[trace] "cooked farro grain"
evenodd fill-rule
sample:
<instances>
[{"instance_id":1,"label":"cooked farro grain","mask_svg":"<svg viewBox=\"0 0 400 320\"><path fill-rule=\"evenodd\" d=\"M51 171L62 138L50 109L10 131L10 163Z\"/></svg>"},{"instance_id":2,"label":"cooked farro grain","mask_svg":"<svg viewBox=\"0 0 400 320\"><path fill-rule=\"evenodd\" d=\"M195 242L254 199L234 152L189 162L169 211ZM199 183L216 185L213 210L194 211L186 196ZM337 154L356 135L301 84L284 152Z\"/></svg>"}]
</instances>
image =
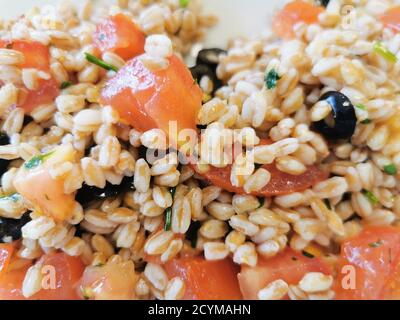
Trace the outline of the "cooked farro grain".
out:
<instances>
[{"instance_id":1,"label":"cooked farro grain","mask_svg":"<svg viewBox=\"0 0 400 320\"><path fill-rule=\"evenodd\" d=\"M160 265L152 263L148 263L145 268L144 273L144 274L148 280L155 288L159 290L163 290L167 287L168 283L168 279L166 274L162 267Z\"/></svg>"},{"instance_id":2,"label":"cooked farro grain","mask_svg":"<svg viewBox=\"0 0 400 320\"><path fill-rule=\"evenodd\" d=\"M328 290L331 286L333 282L333 280L332 276L327 276L321 273L317 272L309 272L303 277L299 283L299 288L305 292L310 293L320 292Z\"/></svg>"},{"instance_id":3,"label":"cooked farro grain","mask_svg":"<svg viewBox=\"0 0 400 320\"><path fill-rule=\"evenodd\" d=\"M0 51L0 123L3 133L0 137L1 181L0 196L0 242L12 242L16 249L8 268L12 270L30 266L22 286L23 295L30 297L41 289L40 256L60 252L82 260L84 265L111 268L127 262L136 270L126 272L123 284L131 283L129 290L137 299L181 299L195 284L177 276L169 280L166 271L183 257L187 262L194 258L246 266L256 278L259 269L267 274L274 271L268 261L278 261L288 248L320 257L309 261L314 265L331 264L336 271L341 266L342 246L350 238L400 225L400 202L398 176L400 165L399 120L400 64L395 61L400 51L400 36L382 22L386 12L396 6L396 1L353 1L349 27L342 11L347 1L331 0L311 25L302 22L295 25L290 39L278 37L282 30L230 40L226 51L214 49L199 52L198 59L210 59L210 70L193 81L185 78L179 89L189 101L179 101L164 88L174 87L175 81L164 81L164 74L175 77L173 54L185 60L187 54L196 55L203 46L199 43L207 28L216 23L215 16L201 13L200 1L180 2L176 0L142 1L119 0L110 6L95 6L92 1L83 1L78 7L62 2L57 7L45 6L30 11L20 19L0 23L0 39L7 44ZM119 71L130 61L125 48L96 48L94 33L101 21L116 14L122 14L146 34L139 58L148 69L139 81L131 74L121 77ZM310 268L299 283L287 282L284 265L281 278L254 290L253 297L265 300L275 299L314 300L341 298L333 283L341 274L326 275ZM129 97L117 109L112 99L105 104L104 85L118 72L118 86L130 85ZM198 126L197 140L181 147L163 120L177 120L179 129ZM36 66L41 57L31 58L29 50L17 50L21 40L49 49L49 66ZM179 116L187 113L201 88L203 104L181 124ZM103 71L100 66L87 60L85 53L94 55L113 70ZM164 83L157 90L166 101L152 95L151 85L159 80ZM70 145L71 153L51 153L58 145ZM46 102L47 89L41 90L44 83L54 88L54 96ZM376 238L367 249L388 245ZM146 94L137 96L137 85L147 88ZM35 93L40 93L38 105L30 106ZM338 114L345 107L351 110L341 120ZM151 110L155 102L164 105L163 109ZM91 297L100 288L84 290ZM18 224L16 235L6 228ZM66 214L53 216L64 205ZM375 261L362 260L363 265L374 265ZM200 160L198 164L186 162L187 158ZM213 282L207 277L201 287ZM147 76L147 72L156 72L158 77ZM177 112L174 108L181 103L185 105ZM307 0L305 5L319 5ZM196 74L198 64L190 70ZM118 278L118 271L109 278Z\"/></svg>"},{"instance_id":4,"label":"cooked farro grain","mask_svg":"<svg viewBox=\"0 0 400 320\"><path fill-rule=\"evenodd\" d=\"M257 265L258 258L257 257L257 252L256 252L254 244L249 242L246 242L238 247L234 253L233 257L233 261L238 264L244 264L253 267Z\"/></svg>"},{"instance_id":5,"label":"cooked farro grain","mask_svg":"<svg viewBox=\"0 0 400 320\"><path fill-rule=\"evenodd\" d=\"M185 284L182 280L182 279L178 277L174 277L173 279L169 280L169 281L165 290L165 299L168 300L177 300L182 299L185 293Z\"/></svg>"},{"instance_id":6,"label":"cooked farro grain","mask_svg":"<svg viewBox=\"0 0 400 320\"><path fill-rule=\"evenodd\" d=\"M208 260L220 260L224 259L228 256L229 252L229 251L225 244L221 242L205 242L203 248L204 246L204 255L207 261Z\"/></svg>"},{"instance_id":7,"label":"cooked farro grain","mask_svg":"<svg viewBox=\"0 0 400 320\"><path fill-rule=\"evenodd\" d=\"M218 239L223 237L229 232L228 227L226 223L222 221L213 219L211 219L205 222L204 222L199 231L202 236L209 239Z\"/></svg>"},{"instance_id":8,"label":"cooked farro grain","mask_svg":"<svg viewBox=\"0 0 400 320\"><path fill-rule=\"evenodd\" d=\"M264 288L258 292L258 298L261 300L279 300L285 296L288 292L289 288L288 284L284 281L280 279L278 279L269 284Z\"/></svg>"}]
</instances>

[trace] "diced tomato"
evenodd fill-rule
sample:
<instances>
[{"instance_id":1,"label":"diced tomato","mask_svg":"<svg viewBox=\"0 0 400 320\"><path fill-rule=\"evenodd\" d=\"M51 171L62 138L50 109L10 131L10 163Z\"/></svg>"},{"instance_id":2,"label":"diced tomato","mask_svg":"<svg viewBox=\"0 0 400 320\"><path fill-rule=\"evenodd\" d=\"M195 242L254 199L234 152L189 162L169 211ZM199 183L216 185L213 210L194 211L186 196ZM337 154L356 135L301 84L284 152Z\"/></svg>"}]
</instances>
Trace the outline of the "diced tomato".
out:
<instances>
[{"instance_id":1,"label":"diced tomato","mask_svg":"<svg viewBox=\"0 0 400 320\"><path fill-rule=\"evenodd\" d=\"M119 71L115 77L108 81L101 93L102 97L101 101L103 105L110 105L117 110L122 118L128 123L140 131L146 131L155 128L162 129L167 135L169 126L172 121L176 121L178 133L185 129L196 130L196 123L197 115L202 103L202 91L193 79L191 73L181 60L175 56L169 57L169 68L156 71L152 71L147 68L138 57L129 62ZM175 139L175 137L170 137L170 139Z\"/></svg>"},{"instance_id":2,"label":"diced tomato","mask_svg":"<svg viewBox=\"0 0 400 320\"><path fill-rule=\"evenodd\" d=\"M283 252L272 258L266 259L259 257L257 267L242 266L241 270L238 276L241 291L244 299L256 300L258 292L272 282L276 280L281 279L290 284L297 284L307 272L320 272L327 275L332 274L331 267L318 257L310 258L306 257L300 252L287 248Z\"/></svg>"},{"instance_id":3,"label":"diced tomato","mask_svg":"<svg viewBox=\"0 0 400 320\"><path fill-rule=\"evenodd\" d=\"M0 278L2 274L6 272L8 265L11 259L12 255L14 251L14 245L12 244L0 244Z\"/></svg>"},{"instance_id":4,"label":"diced tomato","mask_svg":"<svg viewBox=\"0 0 400 320\"><path fill-rule=\"evenodd\" d=\"M318 22L318 16L323 10L323 8L319 6L315 6L307 2L300 0L296 0L291 2L284 6L282 10L276 14L273 20L273 30L276 34L282 38L287 39L293 38L295 36L293 27L298 23L302 22L308 24L312 24Z\"/></svg>"},{"instance_id":5,"label":"diced tomato","mask_svg":"<svg viewBox=\"0 0 400 320\"><path fill-rule=\"evenodd\" d=\"M5 40L0 40L0 48L6 48L18 51L24 54L26 60L18 67L23 68L34 68L43 71L48 72L50 69L50 55L48 47L44 45L39 42L23 40L11 40L7 41Z\"/></svg>"},{"instance_id":6,"label":"diced tomato","mask_svg":"<svg viewBox=\"0 0 400 320\"><path fill-rule=\"evenodd\" d=\"M0 279L0 300L26 300L22 293L22 286L26 273L30 266L30 264L27 264L20 268L6 272Z\"/></svg>"},{"instance_id":7,"label":"diced tomato","mask_svg":"<svg viewBox=\"0 0 400 320\"><path fill-rule=\"evenodd\" d=\"M237 279L237 275L239 268L233 263L231 259L227 259L218 261L206 261L203 257L183 257L178 259L174 259L170 261L164 266L169 278L178 276L184 280L186 287L185 295L183 299L188 300L238 300L242 299Z\"/></svg>"},{"instance_id":8,"label":"diced tomato","mask_svg":"<svg viewBox=\"0 0 400 320\"><path fill-rule=\"evenodd\" d=\"M381 20L385 27L389 28L396 32L400 32L400 6L395 6L397 7L393 7L388 10L381 16Z\"/></svg>"},{"instance_id":9,"label":"diced tomato","mask_svg":"<svg viewBox=\"0 0 400 320\"><path fill-rule=\"evenodd\" d=\"M40 80L38 89L34 90L27 90L26 88L22 89L23 92L20 99L19 106L28 112L30 112L38 106L51 103L58 96L59 92L59 84L52 78L48 80Z\"/></svg>"},{"instance_id":10,"label":"diced tomato","mask_svg":"<svg viewBox=\"0 0 400 320\"><path fill-rule=\"evenodd\" d=\"M63 221L71 217L75 203L75 198L74 194L65 194L64 189L64 179L54 179L49 172L53 165L68 162L74 162L75 158L75 152L71 145L62 145L44 159L42 163L33 168L28 168L24 165L21 166L14 180L14 185L17 191L36 208L37 211L52 217L58 221Z\"/></svg>"},{"instance_id":11,"label":"diced tomato","mask_svg":"<svg viewBox=\"0 0 400 320\"><path fill-rule=\"evenodd\" d=\"M341 257L338 272L338 277L335 288L337 299L352 300L400 299L400 228L392 227L366 227L359 235L344 242L341 248ZM355 283L355 287L350 286Z\"/></svg>"},{"instance_id":12,"label":"diced tomato","mask_svg":"<svg viewBox=\"0 0 400 320\"><path fill-rule=\"evenodd\" d=\"M48 47L38 42L22 40L9 40L11 41L0 40L0 47L12 49L23 53L25 58L25 62L18 66L21 68L34 68L49 73L50 71L50 55ZM22 88L22 96L17 106L24 108L27 112L31 112L36 107L43 104L52 103L59 93L59 84L52 78L48 80L40 80L38 89L34 90L29 90L25 88Z\"/></svg>"},{"instance_id":13,"label":"diced tomato","mask_svg":"<svg viewBox=\"0 0 400 320\"><path fill-rule=\"evenodd\" d=\"M263 188L256 192L252 192L253 195L265 197L288 194L294 192L302 191L327 178L329 174L316 166L309 166L307 171L303 174L299 175L291 175L278 170L274 164L270 164L261 166L271 173L271 181ZM245 190L241 187L236 187L232 185L230 181L231 169L231 164L223 168L218 168L211 166L210 170L205 173L201 173L202 176L212 184L221 188L227 191L239 194L246 194Z\"/></svg>"},{"instance_id":14,"label":"diced tomato","mask_svg":"<svg viewBox=\"0 0 400 320\"><path fill-rule=\"evenodd\" d=\"M39 300L77 300L81 298L77 293L77 286L83 274L85 266L84 265L79 257L72 257L64 253L57 253L43 256L38 263L42 263L43 266L49 266L54 268L55 284L55 288L43 289L33 296L32 299ZM43 273L45 277L47 276L50 278L51 272L46 273L44 268ZM46 284L51 284L50 280Z\"/></svg>"},{"instance_id":15,"label":"diced tomato","mask_svg":"<svg viewBox=\"0 0 400 320\"><path fill-rule=\"evenodd\" d=\"M42 257L38 262L47 268L42 270L43 276L48 278L44 279L44 284L51 286L45 289L42 289L31 297L27 298L30 300L76 300L80 298L77 293L76 288L85 268L79 257L71 257L64 253L54 253ZM29 263L20 268L8 271L0 279L0 300L26 300L22 293L22 285L27 271L32 264Z\"/></svg>"},{"instance_id":16,"label":"diced tomato","mask_svg":"<svg viewBox=\"0 0 400 320\"><path fill-rule=\"evenodd\" d=\"M144 52L145 36L144 34L132 20L131 18L124 14L120 13L109 17L96 26L96 30L93 36L93 40L94 46L102 52L111 51L117 54L124 59L128 60Z\"/></svg>"},{"instance_id":17,"label":"diced tomato","mask_svg":"<svg viewBox=\"0 0 400 320\"><path fill-rule=\"evenodd\" d=\"M137 276L135 272L135 267L132 261L121 262L123 263L109 264L101 266L93 266L87 267L84 273L80 287L80 294L84 299L107 300L131 300L135 298L135 287L137 280Z\"/></svg>"},{"instance_id":18,"label":"diced tomato","mask_svg":"<svg viewBox=\"0 0 400 320\"><path fill-rule=\"evenodd\" d=\"M309 166L307 171L303 174L299 175L291 175L277 169L276 165L274 163L261 166L271 173L271 180L265 187L258 191L251 193L254 195L267 197L288 194L294 192L302 191L325 179L329 176L328 172L322 170L316 166ZM230 179L232 166L230 165L223 168L218 168L211 165L210 168L207 172L199 172L197 165L192 164L193 169L213 185L217 186L227 191L239 194L246 194L245 190L241 187L233 186ZM259 145L267 145L273 143L269 140L265 139L261 139Z\"/></svg>"}]
</instances>

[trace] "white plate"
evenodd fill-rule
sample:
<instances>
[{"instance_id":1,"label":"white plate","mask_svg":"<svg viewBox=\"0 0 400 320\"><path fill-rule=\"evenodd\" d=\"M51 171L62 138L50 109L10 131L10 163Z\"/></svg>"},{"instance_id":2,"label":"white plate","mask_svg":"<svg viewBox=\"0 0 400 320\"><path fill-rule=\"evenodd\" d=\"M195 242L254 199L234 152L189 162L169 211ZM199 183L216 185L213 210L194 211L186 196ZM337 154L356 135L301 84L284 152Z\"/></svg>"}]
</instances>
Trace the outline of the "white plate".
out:
<instances>
[{"instance_id":1,"label":"white plate","mask_svg":"<svg viewBox=\"0 0 400 320\"><path fill-rule=\"evenodd\" d=\"M287 1L277 0L203 0L206 12L212 12L217 14L220 20L218 25L208 33L205 42L205 46L225 46L227 39L238 36L251 36L260 33L268 24L269 18L274 10ZM0 7L8 9L0 11L0 17L5 19L12 18L24 13L27 9L36 6L42 6L46 4L55 4L61 1L59 0L0 0ZM103 0L111 4L116 3L116 0ZM71 0L79 4L82 0Z\"/></svg>"}]
</instances>

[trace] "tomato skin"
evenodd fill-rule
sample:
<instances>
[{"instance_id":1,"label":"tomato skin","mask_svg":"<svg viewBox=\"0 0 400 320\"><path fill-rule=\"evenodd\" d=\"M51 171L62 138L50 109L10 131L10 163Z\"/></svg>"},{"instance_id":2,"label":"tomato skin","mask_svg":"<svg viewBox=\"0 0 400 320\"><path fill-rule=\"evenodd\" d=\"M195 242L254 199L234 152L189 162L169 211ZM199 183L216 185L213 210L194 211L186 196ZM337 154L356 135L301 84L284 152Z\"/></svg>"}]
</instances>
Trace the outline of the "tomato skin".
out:
<instances>
[{"instance_id":1,"label":"tomato skin","mask_svg":"<svg viewBox=\"0 0 400 320\"><path fill-rule=\"evenodd\" d=\"M108 264L101 266L90 266L86 268L80 285L80 295L87 293L88 296L84 297L85 299L106 300L132 300L136 298L135 287L138 278L135 272L135 267L132 261L127 261L125 262Z\"/></svg>"},{"instance_id":2,"label":"tomato skin","mask_svg":"<svg viewBox=\"0 0 400 320\"><path fill-rule=\"evenodd\" d=\"M274 164L270 164L261 166L271 173L271 180L265 187L258 191L250 193L253 195L268 197L273 196L289 194L289 193L303 191L317 183L328 178L328 173L320 169L316 166L309 166L307 171L301 175L291 175L278 170ZM200 174L213 185L223 188L224 190L238 194L246 194L245 190L241 187L236 187L231 184L230 179L232 165L229 165L223 168L217 168L211 166L210 170L205 173ZM196 171L196 166L194 166L194 167Z\"/></svg>"},{"instance_id":3,"label":"tomato skin","mask_svg":"<svg viewBox=\"0 0 400 320\"><path fill-rule=\"evenodd\" d=\"M12 244L5 244L1 243L0 246L0 278L2 274L6 272L9 263L10 263L12 255L14 251L14 245Z\"/></svg>"},{"instance_id":4,"label":"tomato skin","mask_svg":"<svg viewBox=\"0 0 400 320\"><path fill-rule=\"evenodd\" d=\"M71 217L73 209L75 205L75 193L65 194L64 189L64 179L55 179L51 176L50 171L53 165L66 162L75 162L75 151L71 145L62 145L57 147L49 157L41 164L34 168L26 168L24 164L19 169L14 179L14 186L21 195L35 207L36 211L53 218L57 221L64 221Z\"/></svg>"},{"instance_id":5,"label":"tomato skin","mask_svg":"<svg viewBox=\"0 0 400 320\"><path fill-rule=\"evenodd\" d=\"M120 13L118 14L107 18L96 26L96 30L93 36L93 45L102 52L111 51L115 53L125 60L127 60L144 53L145 35L131 19L124 14Z\"/></svg>"},{"instance_id":6,"label":"tomato skin","mask_svg":"<svg viewBox=\"0 0 400 320\"><path fill-rule=\"evenodd\" d=\"M366 300L389 299L400 299L400 280L399 276L400 266L400 228L392 227L366 227L359 235L344 242L341 248L341 258L339 263L338 276L335 287L336 294L336 298L340 300ZM346 279L350 279L348 270L342 268L352 266L355 271L355 288L347 289L343 288L342 281L346 284Z\"/></svg>"},{"instance_id":7,"label":"tomato skin","mask_svg":"<svg viewBox=\"0 0 400 320\"><path fill-rule=\"evenodd\" d=\"M285 5L283 9L277 13L273 20L273 31L280 37L284 39L290 39L295 37L295 34L293 28L297 23L302 22L309 24L318 22L318 15L323 11L322 7L315 6L311 4L301 0L295 0Z\"/></svg>"},{"instance_id":8,"label":"tomato skin","mask_svg":"<svg viewBox=\"0 0 400 320\"><path fill-rule=\"evenodd\" d=\"M31 299L38 300L79 300L80 298L76 291L80 279L84 271L85 266L79 257L72 257L64 253L56 253L43 256L39 261L44 266L50 266L54 267L56 279L56 289L43 289L34 295Z\"/></svg>"},{"instance_id":9,"label":"tomato skin","mask_svg":"<svg viewBox=\"0 0 400 320\"><path fill-rule=\"evenodd\" d=\"M50 53L48 47L38 42L33 41L19 40L5 41L0 39L0 48L9 48L23 53L25 57L25 62L18 66L21 68L34 68L49 73L50 71ZM39 87L35 90L29 90L24 87L21 88L22 94L18 105L29 113L38 106L46 104L52 103L59 94L60 90L59 85L56 80L52 78L48 80L39 80Z\"/></svg>"},{"instance_id":10,"label":"tomato skin","mask_svg":"<svg viewBox=\"0 0 400 320\"><path fill-rule=\"evenodd\" d=\"M214 261L208 261L201 257L198 256L194 257L184 257L172 260L166 263L164 267L170 279L177 276L181 277L185 281L186 289L183 299L186 300L241 300L242 296L240 292L237 277L239 269L230 258L224 260Z\"/></svg>"},{"instance_id":11,"label":"tomato skin","mask_svg":"<svg viewBox=\"0 0 400 320\"><path fill-rule=\"evenodd\" d=\"M117 110L122 118L136 129L140 131L146 131L151 129L158 128L168 134L170 121L176 121L178 133L185 129L190 129L197 133L196 124L197 115L202 103L202 91L193 79L189 70L179 58L173 55L169 59L169 65L167 69L152 71L147 69L139 58L135 58L130 61L119 71L115 77L108 81L101 93L101 103L104 105L110 105Z\"/></svg>"},{"instance_id":12,"label":"tomato skin","mask_svg":"<svg viewBox=\"0 0 400 320\"><path fill-rule=\"evenodd\" d=\"M400 6L396 6L396 7L391 8L384 13L380 18L385 27L389 28L396 32L400 32Z\"/></svg>"},{"instance_id":13,"label":"tomato skin","mask_svg":"<svg viewBox=\"0 0 400 320\"><path fill-rule=\"evenodd\" d=\"M19 106L28 112L28 113L35 109L38 106L48 104L54 101L59 94L59 84L52 78L48 80L40 80L38 90L29 90L25 88L21 90L23 90L23 96L21 100L20 98Z\"/></svg>"},{"instance_id":14,"label":"tomato skin","mask_svg":"<svg viewBox=\"0 0 400 320\"><path fill-rule=\"evenodd\" d=\"M259 257L257 267L242 266L241 270L238 277L241 290L244 299L254 300L258 299L257 295L259 291L270 283L276 280L281 279L290 284L297 284L307 272L321 272L327 275L332 274L332 270L331 267L318 257L310 258L306 257L300 252L288 248L276 256L269 259L266 259Z\"/></svg>"},{"instance_id":15,"label":"tomato skin","mask_svg":"<svg viewBox=\"0 0 400 320\"><path fill-rule=\"evenodd\" d=\"M23 296L22 291L22 284L25 277L26 273L30 266L28 263L24 267L6 272L0 279L0 300L30 300L32 299L27 299Z\"/></svg>"},{"instance_id":16,"label":"tomato skin","mask_svg":"<svg viewBox=\"0 0 400 320\"><path fill-rule=\"evenodd\" d=\"M289 194L289 193L303 191L317 183L326 179L329 177L329 173L315 166L309 166L307 171L301 175L291 175L278 170L275 163L261 166L271 173L271 180L265 187L258 191L250 193L253 194L251 195L268 197L273 196ZM223 168L218 168L210 165L210 169L206 172L199 172L197 165L191 160L191 166L198 174L202 176L211 184L219 187L227 191L238 194L246 194L245 190L241 187L233 186L230 179L232 166L231 164ZM241 152L241 146L237 147L239 148L233 147L233 156L232 163L234 162L234 158ZM269 145L273 143L273 141L268 139L260 139L259 146L264 145Z\"/></svg>"},{"instance_id":17,"label":"tomato skin","mask_svg":"<svg viewBox=\"0 0 400 320\"><path fill-rule=\"evenodd\" d=\"M31 265L29 263L18 269L7 271L4 274L0 279L0 300L76 300L80 298L76 292L76 286L83 273L84 266L79 257L71 257L64 253L52 253L54 254L44 255L38 262L45 266L52 266L54 269L56 280L54 289L43 289L34 295L28 298L25 298L22 293L22 286L26 273ZM44 276L49 275L51 273L44 272Z\"/></svg>"},{"instance_id":18,"label":"tomato skin","mask_svg":"<svg viewBox=\"0 0 400 320\"><path fill-rule=\"evenodd\" d=\"M18 51L24 54L25 58L25 62L19 65L20 68L34 68L46 72L50 71L50 53L48 47L39 42L34 41L20 40L10 40L8 41L4 40L0 40L0 48L6 48Z\"/></svg>"}]
</instances>

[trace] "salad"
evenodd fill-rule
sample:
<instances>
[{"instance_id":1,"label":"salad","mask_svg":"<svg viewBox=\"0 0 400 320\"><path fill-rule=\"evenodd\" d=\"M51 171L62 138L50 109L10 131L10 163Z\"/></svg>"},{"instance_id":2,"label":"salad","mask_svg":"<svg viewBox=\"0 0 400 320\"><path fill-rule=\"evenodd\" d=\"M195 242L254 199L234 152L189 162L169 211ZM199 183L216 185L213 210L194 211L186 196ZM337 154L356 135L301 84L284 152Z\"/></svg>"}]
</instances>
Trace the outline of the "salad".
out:
<instances>
[{"instance_id":1,"label":"salad","mask_svg":"<svg viewBox=\"0 0 400 320\"><path fill-rule=\"evenodd\" d=\"M400 2L395 0L330 1L292 0L275 12L265 33L231 40L226 48L205 48L198 45L219 18L202 12L201 0L118 1L118 5L99 6L88 0L76 7L67 2L32 9L16 19L0 22L0 300L16 299L47 300L93 299L98 300L179 300L281 300L371 300L400 298L400 61ZM196 64L187 66L184 58L195 51Z\"/></svg>"}]
</instances>

